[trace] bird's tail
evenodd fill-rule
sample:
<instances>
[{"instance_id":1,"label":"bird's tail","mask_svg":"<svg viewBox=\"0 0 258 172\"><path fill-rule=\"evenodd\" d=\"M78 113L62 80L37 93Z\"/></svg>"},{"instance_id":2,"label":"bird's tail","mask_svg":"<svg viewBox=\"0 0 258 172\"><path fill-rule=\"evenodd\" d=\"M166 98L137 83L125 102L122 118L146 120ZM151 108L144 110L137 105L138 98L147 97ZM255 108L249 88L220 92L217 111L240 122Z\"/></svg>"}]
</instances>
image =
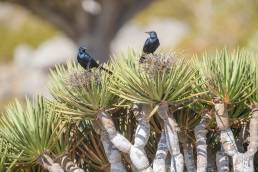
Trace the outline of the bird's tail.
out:
<instances>
[{"instance_id":1,"label":"bird's tail","mask_svg":"<svg viewBox=\"0 0 258 172\"><path fill-rule=\"evenodd\" d=\"M114 73L109 70L101 66L100 65L100 69L106 72L111 75Z\"/></svg>"}]
</instances>

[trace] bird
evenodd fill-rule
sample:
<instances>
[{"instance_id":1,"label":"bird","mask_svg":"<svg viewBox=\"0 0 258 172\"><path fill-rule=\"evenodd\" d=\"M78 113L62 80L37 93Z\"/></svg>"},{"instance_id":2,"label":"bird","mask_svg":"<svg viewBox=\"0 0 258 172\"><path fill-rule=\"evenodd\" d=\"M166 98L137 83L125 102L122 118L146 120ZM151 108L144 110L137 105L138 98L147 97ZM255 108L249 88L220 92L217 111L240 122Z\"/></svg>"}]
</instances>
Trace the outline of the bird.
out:
<instances>
[{"instance_id":1,"label":"bird","mask_svg":"<svg viewBox=\"0 0 258 172\"><path fill-rule=\"evenodd\" d=\"M145 54L149 54L151 53L153 54L157 48L158 48L160 44L159 40L157 36L157 33L154 31L149 31L151 32L147 32L145 33L149 34L149 38L147 38L143 47L143 51Z\"/></svg>"},{"instance_id":2,"label":"bird","mask_svg":"<svg viewBox=\"0 0 258 172\"><path fill-rule=\"evenodd\" d=\"M143 53L144 53L141 57L139 61L141 64L145 59L144 54L153 54L159 46L160 44L157 34L155 31L151 31L147 32L144 32L150 35L149 36L146 40L143 47Z\"/></svg>"},{"instance_id":3,"label":"bird","mask_svg":"<svg viewBox=\"0 0 258 172\"><path fill-rule=\"evenodd\" d=\"M88 70L94 68L99 68L104 71L110 74L112 74L112 72L105 68L99 65L93 57L88 53L86 48L84 47L79 47L78 53L77 56L77 60L80 65L86 70Z\"/></svg>"}]
</instances>

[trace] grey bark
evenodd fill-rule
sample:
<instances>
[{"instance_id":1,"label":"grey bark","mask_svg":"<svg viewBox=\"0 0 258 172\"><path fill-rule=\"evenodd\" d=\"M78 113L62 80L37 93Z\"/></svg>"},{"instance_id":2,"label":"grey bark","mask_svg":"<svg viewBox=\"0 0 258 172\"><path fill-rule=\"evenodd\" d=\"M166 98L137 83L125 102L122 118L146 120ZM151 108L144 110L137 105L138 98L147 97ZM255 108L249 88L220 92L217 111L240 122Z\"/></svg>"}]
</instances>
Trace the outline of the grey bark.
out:
<instances>
[{"instance_id":1,"label":"grey bark","mask_svg":"<svg viewBox=\"0 0 258 172\"><path fill-rule=\"evenodd\" d=\"M136 14L144 8L148 6L154 0L87 0L92 1L100 6L100 11L96 11L94 14L84 9L82 3L88 3L84 0L68 0L64 1L54 0L46 0L42 1L34 0L0 0L1 1L15 3L21 6L35 14L47 20L58 28L66 34L70 38L79 45L85 45L88 47L89 51L94 57L101 62L107 61L109 57L109 49L110 43L120 28L129 20Z\"/></svg>"},{"instance_id":2,"label":"grey bark","mask_svg":"<svg viewBox=\"0 0 258 172\"><path fill-rule=\"evenodd\" d=\"M122 158L121 153L112 143L109 138L109 136L107 132L104 127L100 125L97 121L94 121L92 124L95 131L95 132L101 136L101 141L104 148L105 154L107 158L110 165L110 172L125 172L126 170L122 161Z\"/></svg>"},{"instance_id":3,"label":"grey bark","mask_svg":"<svg viewBox=\"0 0 258 172\"><path fill-rule=\"evenodd\" d=\"M170 167L171 172L183 172L184 168L184 160L183 156L180 151L178 136L177 132L179 131L178 125L173 117L173 114L169 114L168 105L167 103L164 103L159 107L158 112L159 116L164 120L164 128L168 149L171 155L171 169Z\"/></svg>"},{"instance_id":4,"label":"grey bark","mask_svg":"<svg viewBox=\"0 0 258 172\"><path fill-rule=\"evenodd\" d=\"M163 129L161 135L161 136L159 141L156 153L155 158L153 162L153 171L156 172L166 172L166 158L168 153L168 149L166 141L165 131Z\"/></svg>"},{"instance_id":5,"label":"grey bark","mask_svg":"<svg viewBox=\"0 0 258 172\"><path fill-rule=\"evenodd\" d=\"M196 172L195 161L194 162L193 146L191 143L186 143L188 142L184 143L183 144L183 149L184 155L185 165L188 172Z\"/></svg>"},{"instance_id":6,"label":"grey bark","mask_svg":"<svg viewBox=\"0 0 258 172\"><path fill-rule=\"evenodd\" d=\"M207 145L206 141L207 139L206 134L207 136L208 131L206 128L206 126L208 118L208 114L205 114L202 118L199 124L194 128L194 132L196 140L197 158L197 172L206 172L207 168L207 149Z\"/></svg>"},{"instance_id":7,"label":"grey bark","mask_svg":"<svg viewBox=\"0 0 258 172\"><path fill-rule=\"evenodd\" d=\"M118 149L113 145L108 137L108 133L106 131L102 131L101 135L101 139L103 147L104 147L105 153L110 164L110 172L126 172L126 170L123 164L121 155Z\"/></svg>"},{"instance_id":8,"label":"grey bark","mask_svg":"<svg viewBox=\"0 0 258 172\"><path fill-rule=\"evenodd\" d=\"M62 155L61 162L61 167L67 172L84 172L84 170L80 168L66 155L64 155L63 157Z\"/></svg>"},{"instance_id":9,"label":"grey bark","mask_svg":"<svg viewBox=\"0 0 258 172\"><path fill-rule=\"evenodd\" d=\"M252 117L250 121L249 131L250 133L250 144L249 144L247 152L243 153L241 153L238 151L236 143L232 132L228 125L226 125L225 121L228 121L227 109L226 108L224 104L225 103L217 102L215 105L216 117L216 121L221 133L221 142L224 149L227 154L233 158L233 168L234 172L252 172L254 171L254 167L253 163L254 155L257 151L258 147L258 110L257 106L254 106L252 110ZM224 120L220 118L217 118L218 115L218 117L223 116Z\"/></svg>"},{"instance_id":10,"label":"grey bark","mask_svg":"<svg viewBox=\"0 0 258 172\"><path fill-rule=\"evenodd\" d=\"M254 156L258 149L258 109L256 106L253 110L252 108L252 117L250 121L249 127L250 139L250 143L249 143L247 151L244 153L242 153L238 152L233 155L233 164L234 172L254 172Z\"/></svg>"},{"instance_id":11,"label":"grey bark","mask_svg":"<svg viewBox=\"0 0 258 172\"><path fill-rule=\"evenodd\" d=\"M46 154L42 154L38 159L38 162L44 169L49 171L50 172L64 172L64 170L60 165L60 164L54 162L52 158Z\"/></svg>"},{"instance_id":12,"label":"grey bark","mask_svg":"<svg viewBox=\"0 0 258 172\"><path fill-rule=\"evenodd\" d=\"M149 139L150 133L150 125L148 119L148 115L150 114L151 110L149 106L147 105L137 105L141 107L139 109L139 113L136 117L138 124L137 122L137 127L135 133L134 143L133 147L137 148L138 150L142 151L143 155L144 153L146 157L147 157L146 153L144 149ZM147 166L149 167L145 167L144 170L145 171L152 171L152 169L150 165ZM139 163L141 162L137 161L133 163ZM141 169L140 169L141 171L143 170ZM135 158L130 158L133 159ZM149 165L149 162L148 163Z\"/></svg>"},{"instance_id":13,"label":"grey bark","mask_svg":"<svg viewBox=\"0 0 258 172\"><path fill-rule=\"evenodd\" d=\"M138 123L137 126L135 133L134 144L134 146L139 148L144 149L144 148L148 141L150 133L150 125L148 119L148 115L149 115L151 111L150 107L146 105L142 105L140 109L139 108L139 113L136 117Z\"/></svg>"},{"instance_id":14,"label":"grey bark","mask_svg":"<svg viewBox=\"0 0 258 172\"><path fill-rule=\"evenodd\" d=\"M230 171L229 166L229 158L228 156L223 149L223 147L221 150L216 153L216 163L218 172L228 172Z\"/></svg>"},{"instance_id":15,"label":"grey bark","mask_svg":"<svg viewBox=\"0 0 258 172\"><path fill-rule=\"evenodd\" d=\"M149 161L143 149L136 147L130 143L130 141L120 134L116 129L113 121L109 114L105 112L101 112L98 116L103 126L108 134L108 136L110 140L115 147L122 152L127 153L130 157L131 161L137 170L141 171L142 172L147 172L152 171L151 167L150 166Z\"/></svg>"}]
</instances>

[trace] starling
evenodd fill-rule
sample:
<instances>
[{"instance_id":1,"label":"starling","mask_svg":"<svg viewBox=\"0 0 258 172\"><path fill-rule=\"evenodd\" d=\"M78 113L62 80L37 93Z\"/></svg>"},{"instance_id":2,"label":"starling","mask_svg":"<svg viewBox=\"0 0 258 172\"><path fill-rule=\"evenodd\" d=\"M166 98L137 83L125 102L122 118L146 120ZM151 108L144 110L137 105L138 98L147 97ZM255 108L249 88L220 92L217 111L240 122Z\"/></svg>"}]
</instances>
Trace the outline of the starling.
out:
<instances>
[{"instance_id":1,"label":"starling","mask_svg":"<svg viewBox=\"0 0 258 172\"><path fill-rule=\"evenodd\" d=\"M147 38L143 47L143 52L144 54L148 54L152 53L152 55L159 46L160 45L159 40L157 36L157 33L154 31L149 31L151 32L147 32L145 33L149 34L149 38ZM145 58L144 55L142 55L139 61L141 63L143 62Z\"/></svg>"},{"instance_id":2,"label":"starling","mask_svg":"<svg viewBox=\"0 0 258 172\"><path fill-rule=\"evenodd\" d=\"M152 55L159 46L160 45L159 40L157 36L157 33L154 31L149 31L151 32L147 32L145 33L149 34L149 38L146 39L148 40L146 40L143 48L143 52L147 54L148 54L152 53Z\"/></svg>"},{"instance_id":3,"label":"starling","mask_svg":"<svg viewBox=\"0 0 258 172\"><path fill-rule=\"evenodd\" d=\"M82 47L80 47L78 52L77 59L79 64L86 70L88 70L92 68L99 68L104 71L110 73L108 74L112 74L112 72L107 69L106 69L98 64L94 58L90 56L90 55L86 50L86 48Z\"/></svg>"}]
</instances>

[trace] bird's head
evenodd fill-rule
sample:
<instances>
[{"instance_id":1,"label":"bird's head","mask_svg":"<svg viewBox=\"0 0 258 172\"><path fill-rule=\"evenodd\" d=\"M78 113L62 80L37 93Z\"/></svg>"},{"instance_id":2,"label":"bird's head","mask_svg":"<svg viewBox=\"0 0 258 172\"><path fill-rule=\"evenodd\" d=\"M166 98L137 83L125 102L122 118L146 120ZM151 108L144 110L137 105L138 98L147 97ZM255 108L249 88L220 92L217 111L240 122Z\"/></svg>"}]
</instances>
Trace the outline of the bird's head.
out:
<instances>
[{"instance_id":1,"label":"bird's head","mask_svg":"<svg viewBox=\"0 0 258 172\"><path fill-rule=\"evenodd\" d=\"M157 37L157 33L154 31L151 31L147 32L144 33L150 34L148 35L152 38L156 38Z\"/></svg>"},{"instance_id":2,"label":"bird's head","mask_svg":"<svg viewBox=\"0 0 258 172\"><path fill-rule=\"evenodd\" d=\"M86 52L86 48L84 47L80 47L78 51L80 52L78 53L85 53Z\"/></svg>"}]
</instances>

